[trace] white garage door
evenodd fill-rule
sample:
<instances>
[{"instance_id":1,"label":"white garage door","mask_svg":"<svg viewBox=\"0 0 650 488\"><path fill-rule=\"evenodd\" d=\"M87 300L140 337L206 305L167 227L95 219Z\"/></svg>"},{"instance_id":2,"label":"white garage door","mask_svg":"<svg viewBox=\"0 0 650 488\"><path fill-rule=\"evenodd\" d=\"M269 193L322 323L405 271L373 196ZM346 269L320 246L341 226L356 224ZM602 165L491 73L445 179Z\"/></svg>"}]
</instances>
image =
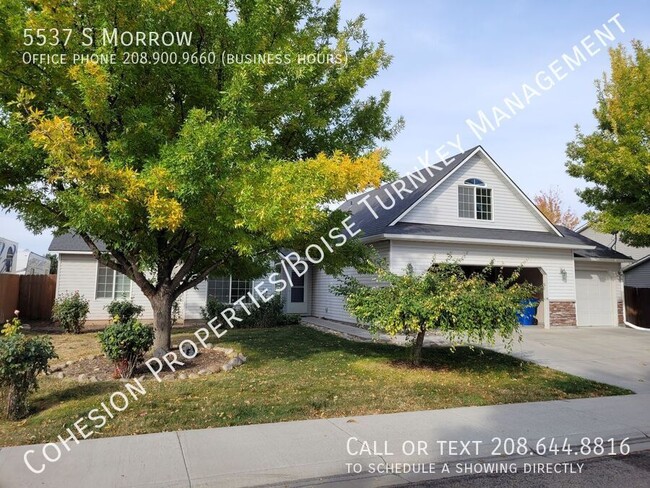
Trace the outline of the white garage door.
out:
<instances>
[{"instance_id":1,"label":"white garage door","mask_svg":"<svg viewBox=\"0 0 650 488\"><path fill-rule=\"evenodd\" d=\"M617 326L617 321L615 283L608 272L604 271L594 271L576 270L577 319L578 326Z\"/></svg>"}]
</instances>

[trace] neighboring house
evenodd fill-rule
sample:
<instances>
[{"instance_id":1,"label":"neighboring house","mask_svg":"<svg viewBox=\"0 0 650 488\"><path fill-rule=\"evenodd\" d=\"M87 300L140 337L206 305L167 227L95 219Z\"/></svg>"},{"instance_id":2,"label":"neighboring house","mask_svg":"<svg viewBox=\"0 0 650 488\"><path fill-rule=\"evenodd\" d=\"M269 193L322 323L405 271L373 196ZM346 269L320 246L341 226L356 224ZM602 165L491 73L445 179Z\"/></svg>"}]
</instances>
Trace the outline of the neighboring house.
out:
<instances>
[{"instance_id":1,"label":"neighboring house","mask_svg":"<svg viewBox=\"0 0 650 488\"><path fill-rule=\"evenodd\" d=\"M352 214L350 222L363 232L362 240L374 248L387 262L392 271L401 272L410 264L419 272L424 272L434 259L443 260L450 256L462 259L462 264L469 272L492 263L508 272L522 266L521 279L539 286L541 303L537 315L538 323L544 326L616 326L622 323L622 288L619 276L622 263L628 261L628 257L574 232L551 224L486 152L479 146L455 156L445 165L438 163L428 170L423 169L346 201L339 208ZM146 307L145 318L152 317L147 300L128 279L97 263L81 239L70 235L53 238L50 251L59 253L58 292L78 290L91 300L91 319L106 319L103 307L115 297L128 296ZM319 269L311 269L283 293L286 311L352 323L356 320L345 311L343 299L329 289L338 280ZM184 320L200 318L200 309L211 295L231 302L251 289L254 283L228 277L208 280L184 294L182 308ZM361 280L370 281L372 277L365 275Z\"/></svg>"},{"instance_id":2,"label":"neighboring house","mask_svg":"<svg viewBox=\"0 0 650 488\"><path fill-rule=\"evenodd\" d=\"M22 250L18 252L17 256L15 273L25 275L39 275L50 274L51 263L49 258L39 255L28 250Z\"/></svg>"},{"instance_id":3,"label":"neighboring house","mask_svg":"<svg viewBox=\"0 0 650 488\"><path fill-rule=\"evenodd\" d=\"M643 258L636 261L632 264L628 266L623 270L625 283L625 286L636 288L650 288L650 254L649 254Z\"/></svg>"},{"instance_id":4,"label":"neighboring house","mask_svg":"<svg viewBox=\"0 0 650 488\"><path fill-rule=\"evenodd\" d=\"M18 245L18 243L4 238L0 237L0 273L14 273L16 269L16 256Z\"/></svg>"},{"instance_id":5,"label":"neighboring house","mask_svg":"<svg viewBox=\"0 0 650 488\"><path fill-rule=\"evenodd\" d=\"M623 264L623 268L624 282L625 286L640 288L650 288L650 247L633 247L621 242L616 234L607 234L596 231L588 222L575 231L614 250L618 251L631 257L634 260Z\"/></svg>"}]
</instances>

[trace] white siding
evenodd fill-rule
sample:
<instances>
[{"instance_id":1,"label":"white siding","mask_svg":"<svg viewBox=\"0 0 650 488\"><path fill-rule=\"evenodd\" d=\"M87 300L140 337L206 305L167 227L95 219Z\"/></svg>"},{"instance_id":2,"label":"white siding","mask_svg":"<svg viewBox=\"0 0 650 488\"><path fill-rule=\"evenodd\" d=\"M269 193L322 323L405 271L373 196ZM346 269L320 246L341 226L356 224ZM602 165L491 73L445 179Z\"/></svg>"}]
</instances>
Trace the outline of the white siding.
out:
<instances>
[{"instance_id":1,"label":"white siding","mask_svg":"<svg viewBox=\"0 0 650 488\"><path fill-rule=\"evenodd\" d=\"M401 221L405 222L474 227L510 229L532 231L552 232L549 228L517 191L512 185L491 163L484 160L482 155L477 154L454 173L443 183L406 214ZM477 178L482 180L488 188L492 189L493 213L493 221L462 218L458 217L458 185L470 178Z\"/></svg>"},{"instance_id":2,"label":"white siding","mask_svg":"<svg viewBox=\"0 0 650 488\"><path fill-rule=\"evenodd\" d=\"M87 320L108 320L109 316L104 307L111 302L112 298L95 298L96 281L98 262L90 255L59 254L59 264L57 276L57 295L78 290L89 302L90 311ZM131 283L131 297L134 303L141 305L145 308L141 318L151 320L154 316L148 300L134 283Z\"/></svg>"},{"instance_id":3,"label":"white siding","mask_svg":"<svg viewBox=\"0 0 650 488\"><path fill-rule=\"evenodd\" d=\"M184 310L184 319L189 320L202 319L201 308L206 306L207 300L207 280L205 280L196 287L188 290L184 294L184 301L185 305Z\"/></svg>"},{"instance_id":4,"label":"white siding","mask_svg":"<svg viewBox=\"0 0 650 488\"><path fill-rule=\"evenodd\" d=\"M448 245L436 243L409 241L392 241L390 267L392 272L401 273L410 263L417 273L424 273L430 265L434 257L440 261L444 261L450 253L455 258L462 258L461 264L470 265L486 265L493 259L496 266L502 266L515 267L519 266L540 268L546 276L548 300L567 301L575 301L575 283L574 260L571 250L563 250L524 248L504 246L473 245L459 244Z\"/></svg>"},{"instance_id":5,"label":"white siding","mask_svg":"<svg viewBox=\"0 0 650 488\"><path fill-rule=\"evenodd\" d=\"M343 298L331 292L330 287L339 284L339 280L319 269L315 269L313 274L312 297L312 315L317 317L346 322L355 323L358 321L345 310ZM387 240L373 245L381 257L389 261L390 249L390 244ZM359 275L353 268L347 268L344 272L344 274L356 277L360 282L368 284L373 283L374 275Z\"/></svg>"}]
</instances>

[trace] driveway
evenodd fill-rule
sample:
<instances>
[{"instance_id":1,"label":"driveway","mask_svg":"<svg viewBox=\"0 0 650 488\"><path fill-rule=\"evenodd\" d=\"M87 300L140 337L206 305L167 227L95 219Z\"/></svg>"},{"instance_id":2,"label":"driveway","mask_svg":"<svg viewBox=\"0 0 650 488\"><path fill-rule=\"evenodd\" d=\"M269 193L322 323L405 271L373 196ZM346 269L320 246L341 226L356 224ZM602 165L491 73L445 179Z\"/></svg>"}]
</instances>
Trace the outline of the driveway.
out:
<instances>
[{"instance_id":1,"label":"driveway","mask_svg":"<svg viewBox=\"0 0 650 488\"><path fill-rule=\"evenodd\" d=\"M535 327L523 327L523 342L514 345L511 355L575 375L626 388L638 393L650 393L650 331L642 331L626 328L580 328L546 329ZM503 352L503 348L498 346L493 349Z\"/></svg>"}]
</instances>

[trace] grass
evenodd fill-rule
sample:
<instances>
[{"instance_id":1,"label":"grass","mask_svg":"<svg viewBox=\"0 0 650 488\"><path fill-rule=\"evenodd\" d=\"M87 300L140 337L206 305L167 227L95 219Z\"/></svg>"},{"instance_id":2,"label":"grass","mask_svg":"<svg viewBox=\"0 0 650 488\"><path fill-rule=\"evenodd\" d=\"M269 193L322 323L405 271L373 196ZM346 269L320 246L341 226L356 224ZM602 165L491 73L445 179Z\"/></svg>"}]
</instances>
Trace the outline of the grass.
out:
<instances>
[{"instance_id":1,"label":"grass","mask_svg":"<svg viewBox=\"0 0 650 488\"><path fill-rule=\"evenodd\" d=\"M614 395L632 393L626 390L573 376L494 352L459 348L452 352L446 348L432 348L423 350L423 365L415 369L408 364L408 349L384 344L355 343L305 327L295 326L283 328L231 330L220 340L220 344L243 352L249 358L246 364L230 372L187 380L159 383L154 380L143 382L147 392L92 436L101 437L329 417L350 416L430 409ZM105 402L114 391L124 391L124 384L115 381L87 384L41 376L40 388L31 398L32 415L21 421L0 421L0 446L46 442L54 440L78 419ZM96 333L86 333L79 335L53 335L52 339L60 358L56 363L98 352ZM192 334L193 329L178 329L173 335L175 344Z\"/></svg>"}]
</instances>

